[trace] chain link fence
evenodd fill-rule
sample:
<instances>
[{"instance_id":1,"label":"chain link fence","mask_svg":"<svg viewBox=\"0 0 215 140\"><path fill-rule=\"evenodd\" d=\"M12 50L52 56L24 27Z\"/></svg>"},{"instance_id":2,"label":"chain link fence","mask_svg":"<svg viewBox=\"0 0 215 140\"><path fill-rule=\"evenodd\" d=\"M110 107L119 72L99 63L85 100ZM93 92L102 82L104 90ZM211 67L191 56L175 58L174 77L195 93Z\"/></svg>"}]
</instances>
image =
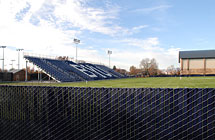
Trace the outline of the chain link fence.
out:
<instances>
[{"instance_id":1,"label":"chain link fence","mask_svg":"<svg viewBox=\"0 0 215 140\"><path fill-rule=\"evenodd\" d=\"M127 139L134 140L168 140L187 139L192 140L207 139L211 140L215 138L215 89L184 89L140 88L89 88L67 87L52 87L20 86L0 86L0 139L3 140L106 140L110 139L117 140L123 140Z\"/></svg>"}]
</instances>

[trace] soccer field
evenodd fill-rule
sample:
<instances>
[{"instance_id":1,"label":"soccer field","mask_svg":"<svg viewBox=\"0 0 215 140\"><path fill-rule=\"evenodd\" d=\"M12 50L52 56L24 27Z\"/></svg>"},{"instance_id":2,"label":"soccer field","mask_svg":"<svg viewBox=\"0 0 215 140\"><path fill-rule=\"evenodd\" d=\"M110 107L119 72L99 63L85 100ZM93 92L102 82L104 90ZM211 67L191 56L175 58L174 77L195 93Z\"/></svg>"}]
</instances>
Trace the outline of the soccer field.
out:
<instances>
[{"instance_id":1,"label":"soccer field","mask_svg":"<svg viewBox=\"0 0 215 140\"><path fill-rule=\"evenodd\" d=\"M24 83L26 82L18 83L2 83L0 84L15 85L19 85L38 86L56 86L75 87L104 87L123 88L150 88L148 87L155 88L215 88L215 77L181 77L183 78L177 77L157 77L153 78L133 78L123 79L111 80L93 81L83 82L63 83L44 83L34 82L30 82Z\"/></svg>"}]
</instances>

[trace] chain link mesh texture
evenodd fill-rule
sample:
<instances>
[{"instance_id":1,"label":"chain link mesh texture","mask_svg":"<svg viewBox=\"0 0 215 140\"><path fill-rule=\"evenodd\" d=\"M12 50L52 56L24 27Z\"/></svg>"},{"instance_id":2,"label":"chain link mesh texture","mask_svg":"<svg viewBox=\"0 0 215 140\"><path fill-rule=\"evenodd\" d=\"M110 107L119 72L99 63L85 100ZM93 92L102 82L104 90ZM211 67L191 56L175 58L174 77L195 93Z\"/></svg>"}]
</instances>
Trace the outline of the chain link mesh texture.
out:
<instances>
[{"instance_id":1,"label":"chain link mesh texture","mask_svg":"<svg viewBox=\"0 0 215 140\"><path fill-rule=\"evenodd\" d=\"M192 140L207 139L211 140L215 138L215 89L166 89L144 88L89 88L67 87L47 87L25 86L0 86L0 140L101 140L114 139L123 140L127 139L134 140L164 140L187 139Z\"/></svg>"}]
</instances>

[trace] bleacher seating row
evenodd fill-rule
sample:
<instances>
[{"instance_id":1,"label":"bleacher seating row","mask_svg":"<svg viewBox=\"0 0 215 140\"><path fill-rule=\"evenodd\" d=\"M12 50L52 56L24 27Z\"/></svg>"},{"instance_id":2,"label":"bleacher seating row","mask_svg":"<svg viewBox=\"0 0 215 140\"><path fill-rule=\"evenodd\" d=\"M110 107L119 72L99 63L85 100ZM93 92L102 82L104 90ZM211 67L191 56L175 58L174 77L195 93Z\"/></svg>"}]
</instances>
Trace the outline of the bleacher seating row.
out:
<instances>
[{"instance_id":1,"label":"bleacher seating row","mask_svg":"<svg viewBox=\"0 0 215 140\"><path fill-rule=\"evenodd\" d=\"M84 81L88 81L97 80L110 79L123 78L126 77L105 66L101 65L96 65L88 63L75 63L71 61L65 60L57 60L53 59L43 58L28 56L24 56L24 58L28 60L35 65L43 70L44 72L57 81L61 82L65 82Z\"/></svg>"}]
</instances>

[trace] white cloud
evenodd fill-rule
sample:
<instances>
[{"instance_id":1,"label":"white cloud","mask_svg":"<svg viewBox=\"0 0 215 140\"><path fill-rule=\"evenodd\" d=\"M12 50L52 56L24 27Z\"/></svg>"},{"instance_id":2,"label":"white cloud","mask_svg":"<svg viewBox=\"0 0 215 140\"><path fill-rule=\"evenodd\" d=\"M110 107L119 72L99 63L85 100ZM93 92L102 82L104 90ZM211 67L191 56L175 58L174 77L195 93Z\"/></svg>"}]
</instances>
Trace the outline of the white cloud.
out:
<instances>
[{"instance_id":1,"label":"white cloud","mask_svg":"<svg viewBox=\"0 0 215 140\"><path fill-rule=\"evenodd\" d=\"M114 28L119 30L117 31L121 33L119 34L126 36L130 36L134 34L139 33L141 30L149 27L149 25L139 25L141 26L136 26L130 29L123 28L118 26L119 27Z\"/></svg>"},{"instance_id":2,"label":"white cloud","mask_svg":"<svg viewBox=\"0 0 215 140\"><path fill-rule=\"evenodd\" d=\"M128 45L132 46L139 47L145 50L161 50L163 49L159 47L159 41L157 37L150 37L152 38L143 39L129 38L121 40L120 41L120 42L125 43Z\"/></svg>"},{"instance_id":3,"label":"white cloud","mask_svg":"<svg viewBox=\"0 0 215 140\"><path fill-rule=\"evenodd\" d=\"M131 28L136 31L149 27L147 26L149 25L140 25L142 26L138 26Z\"/></svg>"},{"instance_id":4,"label":"white cloud","mask_svg":"<svg viewBox=\"0 0 215 140\"><path fill-rule=\"evenodd\" d=\"M151 13L155 11L164 11L172 7L171 5L161 5L157 6L148 8L137 9L132 12L135 12L147 14Z\"/></svg>"},{"instance_id":5,"label":"white cloud","mask_svg":"<svg viewBox=\"0 0 215 140\"><path fill-rule=\"evenodd\" d=\"M53 54L60 55L64 55L73 56L74 48L72 39L76 35L80 33L80 31L70 30L65 31L60 29L56 28L54 24L44 19L41 19L38 14L39 25L36 26L30 22L32 16L38 13L44 3L49 1L41 0L34 1L26 0L17 1L11 0L6 0L4 1L0 1L0 17L1 21L0 24L0 45L4 45L9 46L5 50L5 55L8 61L5 64L9 64L12 59L18 60L17 52L15 52L15 48L22 48L26 51L40 54L53 55ZM25 8L29 2L31 8L28 12L23 14L23 19L17 20L16 15ZM21 63L25 63L23 59ZM10 68L9 65L5 67ZM0 57L2 57L1 53Z\"/></svg>"},{"instance_id":6,"label":"white cloud","mask_svg":"<svg viewBox=\"0 0 215 140\"><path fill-rule=\"evenodd\" d=\"M99 8L95 8L89 7L82 2L84 1L70 0L65 0L64 3L59 3L55 4L55 9L54 13L57 18L60 19L60 22L66 22L64 21L71 23L71 26L77 27L81 29L82 30L88 30L92 32L96 32L112 36L121 35L131 35L138 32L142 29L148 27L148 25L143 25L131 28L132 29L125 28L116 24L114 20L118 18L119 9L121 8L114 6L110 7L110 4L106 4L108 8L106 10Z\"/></svg>"},{"instance_id":7,"label":"white cloud","mask_svg":"<svg viewBox=\"0 0 215 140\"><path fill-rule=\"evenodd\" d=\"M83 1L71 0L65 0L64 3L57 3L55 9L54 13L58 19L59 18L62 21L64 21L72 23L72 26L77 27L83 30L88 30L93 32L97 32L109 35L113 35L117 33L118 31L112 20L116 18L116 14L118 11L114 9L109 9L109 11L105 11L104 9L87 7L86 5L81 2Z\"/></svg>"},{"instance_id":8,"label":"white cloud","mask_svg":"<svg viewBox=\"0 0 215 140\"><path fill-rule=\"evenodd\" d=\"M178 62L178 53L179 49L169 49L161 51L154 52L156 51L146 51L138 50L128 51L128 50L123 51L113 52L112 59L112 64L116 65L117 67L126 68L128 71L130 67L130 66L135 65L133 66L139 67L139 64L142 59L147 58L154 58L157 60L160 69L165 69L169 66L172 65L176 65L174 66L179 67Z\"/></svg>"},{"instance_id":9,"label":"white cloud","mask_svg":"<svg viewBox=\"0 0 215 140\"><path fill-rule=\"evenodd\" d=\"M114 22L118 17L118 7L110 8L112 6L108 6L108 11L100 8L92 8L87 5L88 0L65 0L61 1L55 0L0 0L0 45L4 45L8 46L5 50L6 68L11 68L11 60L17 60L18 56L18 52L15 51L16 48L23 48L25 51L38 54L65 56L75 57L75 47L73 43L73 38L80 35L84 29L91 32L95 32L111 36L120 35L131 35L138 32L143 29L148 27L148 25L142 25L129 29L121 26ZM139 62L146 57L150 58L155 57L160 65L160 68L167 67L165 64L169 65L173 64L172 58L176 58L177 49L171 48L167 50L160 47L160 43L158 37L150 37L152 38L142 39L129 38L117 40L123 45L130 46L136 49L125 50L125 49L114 48L111 57L111 65L116 65L119 67L128 69L132 65L139 66ZM108 64L108 56L104 56L100 51L94 49L93 46L86 46L87 50L81 47L78 47L78 58L84 60L100 63ZM25 67L25 63L23 59L20 66ZM166 7L158 7L153 9L156 10L164 8ZM21 15L20 19L17 19L17 13ZM26 11L23 11L26 7L30 8ZM2 56L0 48L0 59ZM17 64L17 61L13 63Z\"/></svg>"},{"instance_id":10,"label":"white cloud","mask_svg":"<svg viewBox=\"0 0 215 140\"><path fill-rule=\"evenodd\" d=\"M156 37L152 38L149 38L141 40L142 39L135 39L133 38L122 40L119 41L123 43L127 46L131 46L129 47L131 48L127 47L127 49L113 49L113 54L111 55L112 59L112 64L122 68L127 68L125 69L129 70L130 66L135 65L133 66L139 67L139 64L142 59L147 58L154 58L157 60L160 69L165 69L169 66L171 65L175 65L175 67L179 67L178 60L178 53L180 49L181 48L176 48L173 46L168 47L170 48L165 49L160 47L160 43L158 38Z\"/></svg>"}]
</instances>

